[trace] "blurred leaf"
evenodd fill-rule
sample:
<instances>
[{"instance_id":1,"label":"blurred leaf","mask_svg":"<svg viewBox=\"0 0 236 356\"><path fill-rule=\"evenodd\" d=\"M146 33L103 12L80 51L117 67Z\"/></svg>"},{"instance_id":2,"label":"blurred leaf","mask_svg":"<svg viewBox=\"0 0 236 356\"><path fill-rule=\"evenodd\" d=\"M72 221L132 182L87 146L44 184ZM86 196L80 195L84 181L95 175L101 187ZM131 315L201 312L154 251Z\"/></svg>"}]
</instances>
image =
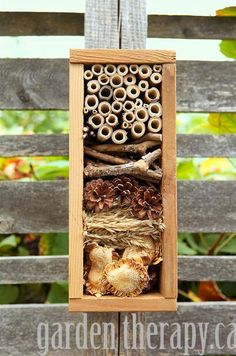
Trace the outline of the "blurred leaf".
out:
<instances>
[{"instance_id":1,"label":"blurred leaf","mask_svg":"<svg viewBox=\"0 0 236 356\"><path fill-rule=\"evenodd\" d=\"M197 180L201 178L201 176L198 169L195 165L193 161L194 160L188 159L190 160L182 160L178 163L177 168L177 175L178 179L186 179Z\"/></svg>"},{"instance_id":2,"label":"blurred leaf","mask_svg":"<svg viewBox=\"0 0 236 356\"><path fill-rule=\"evenodd\" d=\"M236 298L236 282L217 282L218 286L224 295L225 295L229 298Z\"/></svg>"},{"instance_id":3,"label":"blurred leaf","mask_svg":"<svg viewBox=\"0 0 236 356\"><path fill-rule=\"evenodd\" d=\"M57 235L56 233L53 239L52 246L52 255L67 255L68 253L68 234L64 233L58 233Z\"/></svg>"},{"instance_id":4,"label":"blurred leaf","mask_svg":"<svg viewBox=\"0 0 236 356\"><path fill-rule=\"evenodd\" d=\"M178 254L181 255L196 255L196 251L191 248L183 241L179 240L178 243Z\"/></svg>"},{"instance_id":5,"label":"blurred leaf","mask_svg":"<svg viewBox=\"0 0 236 356\"><path fill-rule=\"evenodd\" d=\"M0 241L0 249L8 249L17 247L17 246L19 243L21 239L15 235L11 235L7 237Z\"/></svg>"},{"instance_id":6,"label":"blurred leaf","mask_svg":"<svg viewBox=\"0 0 236 356\"><path fill-rule=\"evenodd\" d=\"M49 162L48 161L46 165L40 165L37 167L34 166L34 170L36 177L40 180L48 180L60 178L68 178L69 174L69 161L67 160L60 160L62 161L56 160L58 161Z\"/></svg>"},{"instance_id":7,"label":"blurred leaf","mask_svg":"<svg viewBox=\"0 0 236 356\"><path fill-rule=\"evenodd\" d=\"M231 58L236 59L236 40L222 40L220 44L220 51L227 57Z\"/></svg>"},{"instance_id":8,"label":"blurred leaf","mask_svg":"<svg viewBox=\"0 0 236 356\"><path fill-rule=\"evenodd\" d=\"M19 291L17 286L9 285L0 285L0 304L10 304L16 302L17 299L19 294Z\"/></svg>"},{"instance_id":9,"label":"blurred leaf","mask_svg":"<svg viewBox=\"0 0 236 356\"><path fill-rule=\"evenodd\" d=\"M50 291L48 295L47 301L50 303L67 303L68 301L68 285L65 281L65 283L56 283L52 284Z\"/></svg>"},{"instance_id":10,"label":"blurred leaf","mask_svg":"<svg viewBox=\"0 0 236 356\"><path fill-rule=\"evenodd\" d=\"M234 113L211 113L210 115L209 113L208 120L209 124L218 131L218 134L236 133L236 114Z\"/></svg>"},{"instance_id":11,"label":"blurred leaf","mask_svg":"<svg viewBox=\"0 0 236 356\"><path fill-rule=\"evenodd\" d=\"M55 234L42 234L40 238L38 247L39 249L39 255L50 255L52 254L53 242L53 238L54 237L50 236Z\"/></svg>"},{"instance_id":12,"label":"blurred leaf","mask_svg":"<svg viewBox=\"0 0 236 356\"><path fill-rule=\"evenodd\" d=\"M236 7L234 6L230 7L227 7L223 9L220 9L216 11L216 16L236 16Z\"/></svg>"},{"instance_id":13,"label":"blurred leaf","mask_svg":"<svg viewBox=\"0 0 236 356\"><path fill-rule=\"evenodd\" d=\"M199 167L201 174L205 177L211 175L211 179L212 178L217 177L218 180L218 175L223 175L225 180L226 179L228 174L231 178L231 176L235 174L236 172L234 168L229 159L225 158L208 158L203 160Z\"/></svg>"},{"instance_id":14,"label":"blurred leaf","mask_svg":"<svg viewBox=\"0 0 236 356\"><path fill-rule=\"evenodd\" d=\"M20 246L18 247L18 251L17 255L20 256L28 256L29 255L29 251L24 247Z\"/></svg>"},{"instance_id":15,"label":"blurred leaf","mask_svg":"<svg viewBox=\"0 0 236 356\"><path fill-rule=\"evenodd\" d=\"M210 281L205 282L201 281L203 282L199 282L198 291L198 293L197 293L199 297L202 301L225 301L229 299L222 293L216 282Z\"/></svg>"}]
</instances>

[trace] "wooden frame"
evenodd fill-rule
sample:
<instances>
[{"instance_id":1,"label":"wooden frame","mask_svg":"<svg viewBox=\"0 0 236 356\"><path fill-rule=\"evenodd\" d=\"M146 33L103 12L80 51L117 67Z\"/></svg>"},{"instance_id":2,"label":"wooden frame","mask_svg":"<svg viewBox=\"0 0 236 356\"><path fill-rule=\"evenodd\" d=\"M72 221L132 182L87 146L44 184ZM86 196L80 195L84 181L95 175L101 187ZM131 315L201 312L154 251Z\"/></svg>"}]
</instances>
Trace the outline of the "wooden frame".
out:
<instances>
[{"instance_id":1,"label":"wooden frame","mask_svg":"<svg viewBox=\"0 0 236 356\"><path fill-rule=\"evenodd\" d=\"M175 103L176 99L175 76L175 53L171 51L119 50L71 50L70 59L70 143L69 147L70 159L69 200L69 310L71 311L176 311L177 283L177 259L176 244L177 234L176 211L176 162ZM135 297L123 298L112 296L103 296L99 298L83 294L83 233L82 212L83 190L83 95L84 81L83 76L84 64L91 63L150 63L163 65L162 99L163 115L163 122L162 163L163 175L161 187L163 198L164 220L166 225L166 229L163 234L163 260L161 269L160 292L150 293Z\"/></svg>"}]
</instances>

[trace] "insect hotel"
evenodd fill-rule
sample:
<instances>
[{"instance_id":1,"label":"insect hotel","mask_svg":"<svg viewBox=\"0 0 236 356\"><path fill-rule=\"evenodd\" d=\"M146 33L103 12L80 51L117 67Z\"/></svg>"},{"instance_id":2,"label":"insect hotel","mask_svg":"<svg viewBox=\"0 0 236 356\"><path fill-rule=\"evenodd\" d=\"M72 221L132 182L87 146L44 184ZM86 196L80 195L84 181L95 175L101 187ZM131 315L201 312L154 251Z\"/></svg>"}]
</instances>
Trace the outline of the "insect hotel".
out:
<instances>
[{"instance_id":1,"label":"insect hotel","mask_svg":"<svg viewBox=\"0 0 236 356\"><path fill-rule=\"evenodd\" d=\"M70 242L69 263L69 305L71 311L151 311L176 310L176 177L175 110L175 53L170 51L120 50L71 50L70 59L70 187L69 238Z\"/></svg>"}]
</instances>

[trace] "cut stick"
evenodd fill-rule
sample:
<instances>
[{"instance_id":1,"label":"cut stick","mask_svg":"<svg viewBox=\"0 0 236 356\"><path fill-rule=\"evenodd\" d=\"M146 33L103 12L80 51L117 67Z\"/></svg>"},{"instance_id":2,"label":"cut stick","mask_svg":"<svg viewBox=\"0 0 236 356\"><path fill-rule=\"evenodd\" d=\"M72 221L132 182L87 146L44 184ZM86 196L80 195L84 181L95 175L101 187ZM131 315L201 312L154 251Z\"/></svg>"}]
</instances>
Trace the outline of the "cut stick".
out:
<instances>
[{"instance_id":1,"label":"cut stick","mask_svg":"<svg viewBox=\"0 0 236 356\"><path fill-rule=\"evenodd\" d=\"M117 176L125 174L135 175L147 180L158 181L162 178L162 171L160 168L155 171L150 170L149 168L152 163L161 156L161 149L158 149L145 155L137 161L119 165L113 166L108 165L100 166L95 166L87 165L84 169L84 175L87 177L113 176Z\"/></svg>"},{"instance_id":2,"label":"cut stick","mask_svg":"<svg viewBox=\"0 0 236 356\"><path fill-rule=\"evenodd\" d=\"M143 155L145 155L148 149L156 146L159 145L159 142L155 141L147 141L137 144L126 144L121 146L113 144L108 144L96 145L92 146L93 149L98 151L101 152L117 152L122 153L122 152L138 154Z\"/></svg>"},{"instance_id":3,"label":"cut stick","mask_svg":"<svg viewBox=\"0 0 236 356\"><path fill-rule=\"evenodd\" d=\"M89 147L84 146L84 153L89 156L100 160L106 162L113 164L124 164L129 162L129 160L114 156L99 152Z\"/></svg>"},{"instance_id":4,"label":"cut stick","mask_svg":"<svg viewBox=\"0 0 236 356\"><path fill-rule=\"evenodd\" d=\"M142 137L132 142L135 144L141 143L145 141L155 141L159 143L163 142L162 141L162 134L154 133L148 133L146 134Z\"/></svg>"}]
</instances>

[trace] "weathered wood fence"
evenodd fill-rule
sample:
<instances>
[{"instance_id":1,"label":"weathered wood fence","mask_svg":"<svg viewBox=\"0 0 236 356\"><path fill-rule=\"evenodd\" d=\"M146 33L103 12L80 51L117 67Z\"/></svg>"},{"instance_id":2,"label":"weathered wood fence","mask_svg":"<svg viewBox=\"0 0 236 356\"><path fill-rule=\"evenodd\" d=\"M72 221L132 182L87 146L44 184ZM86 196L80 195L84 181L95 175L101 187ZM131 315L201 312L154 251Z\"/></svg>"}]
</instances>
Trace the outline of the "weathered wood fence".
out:
<instances>
[{"instance_id":1,"label":"weathered wood fence","mask_svg":"<svg viewBox=\"0 0 236 356\"><path fill-rule=\"evenodd\" d=\"M145 48L146 37L158 37L200 39L236 39L236 19L229 18L146 15L146 7L145 0L87 0L85 14L63 13L0 13L0 35L6 36L55 35L85 35L85 43L87 48ZM67 231L68 219L68 183L64 181L50 182L0 182L0 233L60 232ZM68 61L55 59L0 59L0 109L15 109L19 110L32 109L68 109ZM235 87L236 67L234 62L214 62L181 61L177 62L177 110L183 112L236 112L236 92ZM227 181L204 182L200 181L178 181L178 209L179 231L190 232L236 232L236 183ZM48 322L52 327L55 322L78 322L82 320L83 314L68 314L67 305L12 305L0 307L0 355L34 355L38 354L37 335L37 326L39 322ZM0 258L0 284L10 284L50 282L67 280L67 256L10 257ZM234 302L180 303L177 313L136 313L137 317L145 326L150 322L194 322L210 322L212 327L222 321L226 324L236 320L236 306ZM55 156L68 155L68 135L34 135L30 136L0 136L0 156L6 157L21 156ZM236 281L236 257L204 257L179 257L179 279L185 281L213 280L220 281ZM236 135L213 136L209 135L177 135L178 157L213 157L236 156ZM152 350L145 344L143 350L126 350L122 334L124 318L131 314L107 313L94 314L88 312L88 324L95 322L113 322L116 327L116 344L114 350L94 350L90 346L85 350L77 350L75 340L71 340L70 351L50 350L49 354L66 355L87 354L152 355L156 354L157 350ZM236 354L227 345L221 350L216 348L213 332L208 335L206 354ZM162 353L176 354L169 346L166 335L167 349ZM200 346L198 342L195 351L190 352L196 354ZM97 336L98 345L102 337ZM224 334L220 342L224 344Z\"/></svg>"}]
</instances>

